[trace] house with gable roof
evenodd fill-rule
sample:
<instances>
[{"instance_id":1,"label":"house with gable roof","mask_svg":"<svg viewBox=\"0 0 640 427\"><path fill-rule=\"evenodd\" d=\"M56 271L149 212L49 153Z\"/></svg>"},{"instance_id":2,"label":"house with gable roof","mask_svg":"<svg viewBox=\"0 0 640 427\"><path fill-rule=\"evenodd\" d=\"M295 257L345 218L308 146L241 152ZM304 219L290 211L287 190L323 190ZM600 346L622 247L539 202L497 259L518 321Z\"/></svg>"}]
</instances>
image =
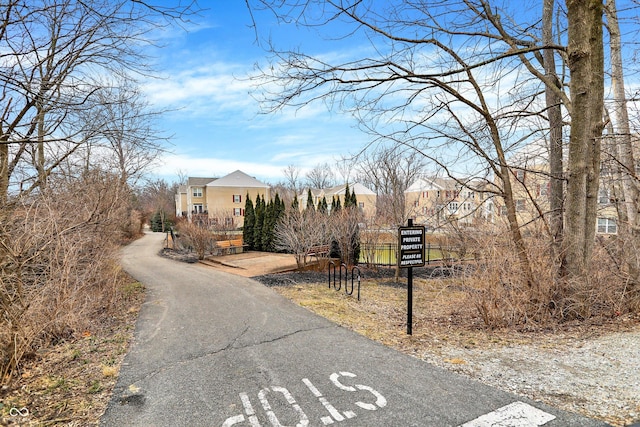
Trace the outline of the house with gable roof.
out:
<instances>
[{"instance_id":1,"label":"house with gable roof","mask_svg":"<svg viewBox=\"0 0 640 427\"><path fill-rule=\"evenodd\" d=\"M252 201L256 201L258 195L268 200L270 196L270 186L239 170L235 171L221 178L203 178L189 177L186 185L180 187L176 196L176 216L181 217L186 217L190 220L196 215L204 215L215 222L232 227L242 227L244 220L244 209L247 193Z\"/></svg>"}]
</instances>

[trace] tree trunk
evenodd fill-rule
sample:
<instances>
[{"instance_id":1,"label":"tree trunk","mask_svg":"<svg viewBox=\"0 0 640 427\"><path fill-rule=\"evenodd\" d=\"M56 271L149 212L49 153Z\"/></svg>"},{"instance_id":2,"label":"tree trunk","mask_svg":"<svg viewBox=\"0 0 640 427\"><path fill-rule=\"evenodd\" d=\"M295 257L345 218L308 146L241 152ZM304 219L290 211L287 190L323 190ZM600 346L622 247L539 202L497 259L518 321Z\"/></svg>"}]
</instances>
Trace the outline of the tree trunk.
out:
<instances>
[{"instance_id":1,"label":"tree trunk","mask_svg":"<svg viewBox=\"0 0 640 427\"><path fill-rule=\"evenodd\" d=\"M640 268L636 249L640 239L640 197L635 169L635 158L632 145L625 91L621 49L621 37L617 15L617 9L615 0L607 0L605 10L610 38L611 81L613 96L613 103L612 116L609 127L615 150L611 151L616 158L617 169L620 173L621 193L622 206L619 210L618 227L618 233L623 245L623 257L627 264L629 274L633 283L640 283Z\"/></svg>"},{"instance_id":2,"label":"tree trunk","mask_svg":"<svg viewBox=\"0 0 640 427\"><path fill-rule=\"evenodd\" d=\"M564 190L563 177L564 162L563 162L562 129L563 128L561 106L562 102L557 90L547 85L545 89L545 96L549 125L549 150L550 184L549 192L550 204L549 225L556 254L559 255L563 237L563 225L564 201L563 194ZM553 45L553 22L554 0L544 0L543 13L543 45L548 46ZM558 90L562 88L556 72L555 52L551 49L545 49L543 54L545 74Z\"/></svg>"},{"instance_id":3,"label":"tree trunk","mask_svg":"<svg viewBox=\"0 0 640 427\"><path fill-rule=\"evenodd\" d=\"M8 197L9 181L9 145L7 142L5 137L0 138L0 207L6 203Z\"/></svg>"},{"instance_id":4,"label":"tree trunk","mask_svg":"<svg viewBox=\"0 0 640 427\"><path fill-rule=\"evenodd\" d=\"M592 254L595 235L596 216L600 161L600 150L603 125L602 115L604 103L604 61L602 20L603 6L599 0L567 0L568 22L568 64L571 76L571 94L572 110L568 165L568 181L566 203L566 226L564 242L563 272L570 276L583 276Z\"/></svg>"}]
</instances>

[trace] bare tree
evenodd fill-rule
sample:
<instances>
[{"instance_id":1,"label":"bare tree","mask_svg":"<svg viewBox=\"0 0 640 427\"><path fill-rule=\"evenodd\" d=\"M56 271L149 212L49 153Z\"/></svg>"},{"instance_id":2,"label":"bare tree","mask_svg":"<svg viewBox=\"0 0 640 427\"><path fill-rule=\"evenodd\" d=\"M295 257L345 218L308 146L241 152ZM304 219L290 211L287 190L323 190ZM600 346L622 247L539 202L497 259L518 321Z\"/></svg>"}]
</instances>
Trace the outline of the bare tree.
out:
<instances>
[{"instance_id":1,"label":"bare tree","mask_svg":"<svg viewBox=\"0 0 640 427\"><path fill-rule=\"evenodd\" d=\"M308 252L313 246L328 244L332 238L329 233L328 216L316 211L301 212L295 209L288 209L279 219L276 225L275 232L275 247L280 250L284 250L294 254L298 268L304 268L308 262Z\"/></svg>"},{"instance_id":2,"label":"bare tree","mask_svg":"<svg viewBox=\"0 0 640 427\"><path fill-rule=\"evenodd\" d=\"M626 263L627 270L633 285L637 287L640 282L640 260L637 255L640 247L640 193L638 177L636 173L636 161L634 153L625 86L621 35L616 4L615 0L607 0L605 7L605 12L610 41L611 84L613 95L613 101L611 107L611 116L607 122L608 135L606 140L612 147L607 150L614 160L609 170L615 171L616 177L615 181L619 184L619 189L620 196L615 198L618 202L618 232L622 246L622 257Z\"/></svg>"},{"instance_id":3,"label":"bare tree","mask_svg":"<svg viewBox=\"0 0 640 427\"><path fill-rule=\"evenodd\" d=\"M343 208L336 212L332 212L329 218L332 240L336 242L340 253L341 261L346 264L350 265L358 261L355 257L355 251L359 244L359 225L364 222L363 214L355 206L343 207Z\"/></svg>"},{"instance_id":4,"label":"bare tree","mask_svg":"<svg viewBox=\"0 0 640 427\"><path fill-rule=\"evenodd\" d=\"M54 0L41 4L26 0L14 0L6 4L0 19L0 47L3 53L3 66L0 72L0 98L4 102L0 112L0 197L5 201L11 186L27 193L37 187L44 188L48 177L67 159L79 150L86 142L100 133L105 122L85 120L89 111L99 102L105 85L100 76L109 75L125 76L130 79L137 75L150 76L151 71L143 51L150 29L188 15L192 10L191 5L166 7L154 5L150 2L133 2L126 0L107 2L96 0Z\"/></svg>"},{"instance_id":5,"label":"bare tree","mask_svg":"<svg viewBox=\"0 0 640 427\"><path fill-rule=\"evenodd\" d=\"M288 189L294 192L294 194L299 194L301 188L300 177L299 179L300 173L300 168L294 165L288 165L284 170L283 168L283 173L285 177Z\"/></svg>"},{"instance_id":6,"label":"bare tree","mask_svg":"<svg viewBox=\"0 0 640 427\"><path fill-rule=\"evenodd\" d=\"M360 157L356 169L358 173L358 181L373 189L376 193L378 202L377 215L386 219L387 224L394 228L405 224L407 219L411 216L407 209L405 198L405 191L424 171L424 157L417 151L402 145L389 146L381 146L363 153Z\"/></svg>"},{"instance_id":7,"label":"bare tree","mask_svg":"<svg viewBox=\"0 0 640 427\"><path fill-rule=\"evenodd\" d=\"M514 172L508 155L547 131L531 124L530 117L543 116L548 105L540 97L548 87L571 115L565 223L567 232L562 247L564 271L571 275L582 276L593 247L602 115L603 74L602 61L602 4L597 0L567 2L567 21L558 22L559 28L568 28L568 47L539 37L540 18L530 12L519 10L520 5L477 0L418 2L403 0L383 3L333 0L321 1L310 0L290 3L283 9L280 1L258 0L259 4L283 19L320 29L338 19L347 24L344 34L331 34L334 41L358 32L371 42L371 50L341 63L329 63L324 58L299 51L282 51L270 45L274 63L263 69L260 77L273 92L265 92L265 111L322 100L354 114L364 128L377 138L394 141L418 150L452 177L459 173L460 165L467 165L466 175L491 177L492 188L485 188L503 200L509 230L525 280L532 286L535 282L518 218L514 196ZM558 52L565 59L570 72L571 94L565 93L556 76L544 64L544 51Z\"/></svg>"},{"instance_id":8,"label":"bare tree","mask_svg":"<svg viewBox=\"0 0 640 427\"><path fill-rule=\"evenodd\" d=\"M564 190L564 160L563 140L562 101L560 94L562 87L562 83L557 75L555 58L556 52L552 49L544 49L543 56L544 72L548 82L545 86L545 98L549 127L549 163L550 185L549 191L550 207L550 213L549 218L550 230L557 256L559 256L560 246L562 242L563 234ZM544 0L542 18L542 45L551 46L554 42L554 35L553 28L554 24L555 0Z\"/></svg>"},{"instance_id":9,"label":"bare tree","mask_svg":"<svg viewBox=\"0 0 640 427\"><path fill-rule=\"evenodd\" d=\"M568 274L579 277L583 276L590 262L594 244L600 169L601 143L603 126L604 92L604 50L602 16L604 11L601 0L567 1L568 31L567 64L571 72L571 131L569 143L568 166L568 178L566 200L566 231L563 242L564 255L563 264Z\"/></svg>"},{"instance_id":10,"label":"bare tree","mask_svg":"<svg viewBox=\"0 0 640 427\"><path fill-rule=\"evenodd\" d=\"M329 188L336 185L335 175L331 169L328 163L324 162L326 163L316 165L315 167L305 174L306 181L308 186L312 188L320 189L324 189Z\"/></svg>"},{"instance_id":11,"label":"bare tree","mask_svg":"<svg viewBox=\"0 0 640 427\"><path fill-rule=\"evenodd\" d=\"M108 170L118 171L123 181L135 186L145 172L153 165L164 150L163 145L169 139L161 133L157 121L164 112L151 109L139 90L128 81L116 81L112 84L105 83L103 88L96 92L96 106L88 111L88 116L82 120L92 123L100 123L99 130L93 138L86 143L92 145L88 151L93 153L95 159L87 158L86 163L97 163Z\"/></svg>"}]
</instances>

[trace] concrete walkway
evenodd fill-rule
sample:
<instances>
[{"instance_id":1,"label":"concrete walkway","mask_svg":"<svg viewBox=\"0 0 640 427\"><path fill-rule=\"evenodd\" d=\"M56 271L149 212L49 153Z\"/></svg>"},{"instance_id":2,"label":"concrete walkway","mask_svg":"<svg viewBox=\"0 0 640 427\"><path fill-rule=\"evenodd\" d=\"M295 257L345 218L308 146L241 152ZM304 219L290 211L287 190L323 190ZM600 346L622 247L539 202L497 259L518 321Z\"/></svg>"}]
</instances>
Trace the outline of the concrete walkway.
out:
<instances>
[{"instance_id":1,"label":"concrete walkway","mask_svg":"<svg viewBox=\"0 0 640 427\"><path fill-rule=\"evenodd\" d=\"M149 234L124 249L123 268L147 287L147 297L136 326L134 342L126 358L111 402L101 421L102 426L323 426L327 425L358 426L465 426L601 426L605 424L572 415L466 379L380 345L317 316L283 298L255 281L196 264L185 264L159 257L163 234Z\"/></svg>"}]
</instances>

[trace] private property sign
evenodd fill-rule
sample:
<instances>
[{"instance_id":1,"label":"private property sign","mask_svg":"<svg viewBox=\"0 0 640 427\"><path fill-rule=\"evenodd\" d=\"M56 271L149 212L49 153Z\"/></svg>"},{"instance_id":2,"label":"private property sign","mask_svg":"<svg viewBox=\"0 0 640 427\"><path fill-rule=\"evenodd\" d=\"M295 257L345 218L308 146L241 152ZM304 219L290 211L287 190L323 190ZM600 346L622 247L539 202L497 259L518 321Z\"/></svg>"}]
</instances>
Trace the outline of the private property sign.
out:
<instances>
[{"instance_id":1,"label":"private property sign","mask_svg":"<svg viewBox=\"0 0 640 427\"><path fill-rule=\"evenodd\" d=\"M425 226L407 226L399 228L399 252L398 263L401 268L416 267L421 267L425 265Z\"/></svg>"}]
</instances>

